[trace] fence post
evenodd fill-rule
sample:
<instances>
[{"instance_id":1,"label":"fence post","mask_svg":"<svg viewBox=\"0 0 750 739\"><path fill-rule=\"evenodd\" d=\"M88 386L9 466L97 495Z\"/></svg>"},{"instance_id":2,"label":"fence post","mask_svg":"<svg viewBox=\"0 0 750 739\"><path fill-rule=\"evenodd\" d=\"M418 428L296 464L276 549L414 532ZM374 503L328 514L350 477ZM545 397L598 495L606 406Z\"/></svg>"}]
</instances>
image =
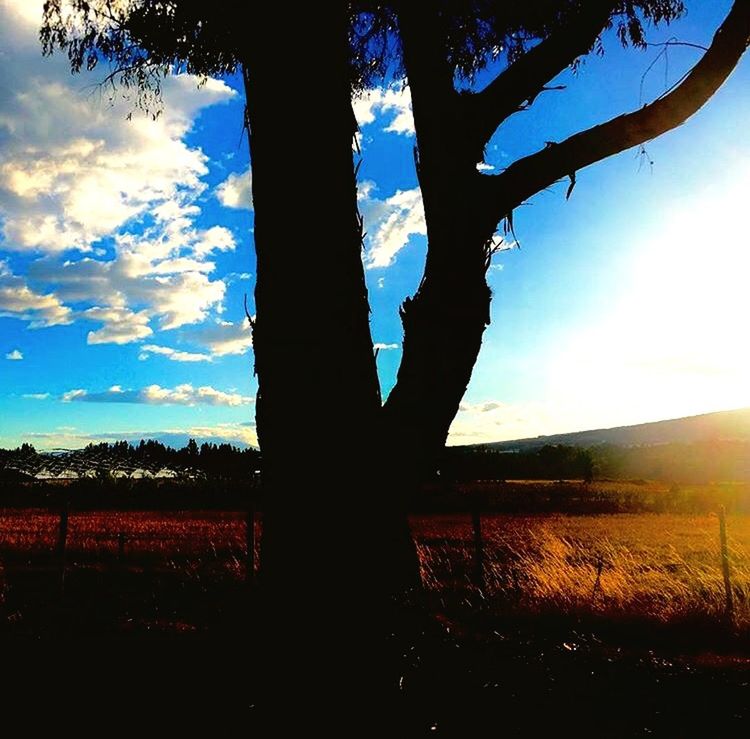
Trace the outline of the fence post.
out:
<instances>
[{"instance_id":1,"label":"fence post","mask_svg":"<svg viewBox=\"0 0 750 739\"><path fill-rule=\"evenodd\" d=\"M57 547L57 556L59 568L59 584L61 595L64 591L65 581L66 557L66 549L68 529L69 507L69 501L65 500L60 512L59 527Z\"/></svg>"},{"instance_id":2,"label":"fence post","mask_svg":"<svg viewBox=\"0 0 750 739\"><path fill-rule=\"evenodd\" d=\"M597 561L597 570L595 582L593 588L592 594L592 598L594 598L598 592L602 590L601 585L601 577L603 569L603 558L600 554Z\"/></svg>"},{"instance_id":3,"label":"fence post","mask_svg":"<svg viewBox=\"0 0 750 739\"><path fill-rule=\"evenodd\" d=\"M729 565L729 558L727 542L726 525L726 515L725 506L721 505L719 509L720 538L722 567L726 601L725 606L727 619L733 624L734 616L733 597L731 585Z\"/></svg>"},{"instance_id":4,"label":"fence post","mask_svg":"<svg viewBox=\"0 0 750 739\"><path fill-rule=\"evenodd\" d=\"M254 576L254 560L255 540L254 521L255 517L254 504L251 500L246 517L246 581L248 585L252 585Z\"/></svg>"},{"instance_id":5,"label":"fence post","mask_svg":"<svg viewBox=\"0 0 750 739\"><path fill-rule=\"evenodd\" d=\"M481 525L481 514L479 504L475 503L472 510L472 521L474 548L475 582L480 590L484 591L485 587L483 562L484 558L483 543Z\"/></svg>"}]
</instances>

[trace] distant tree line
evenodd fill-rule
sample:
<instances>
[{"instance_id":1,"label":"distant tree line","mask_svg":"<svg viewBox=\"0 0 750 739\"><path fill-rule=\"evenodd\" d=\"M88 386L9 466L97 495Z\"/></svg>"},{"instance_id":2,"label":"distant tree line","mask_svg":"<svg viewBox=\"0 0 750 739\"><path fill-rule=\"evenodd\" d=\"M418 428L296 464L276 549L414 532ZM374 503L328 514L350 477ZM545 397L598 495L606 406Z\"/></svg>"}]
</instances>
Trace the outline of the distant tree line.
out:
<instances>
[{"instance_id":1,"label":"distant tree line","mask_svg":"<svg viewBox=\"0 0 750 739\"><path fill-rule=\"evenodd\" d=\"M594 461L591 450L563 445L546 445L540 448L526 451L500 451L486 447L447 447L439 469L440 477L452 481L523 479L593 479Z\"/></svg>"},{"instance_id":2,"label":"distant tree line","mask_svg":"<svg viewBox=\"0 0 750 739\"><path fill-rule=\"evenodd\" d=\"M203 472L208 478L244 479L260 469L260 451L252 448L240 448L228 443L204 443L199 446L192 437L184 448L175 449L156 440L141 440L136 445L126 441L92 443L81 450L69 453L78 459L105 460L111 461L112 466L120 464L159 466L178 470L186 468ZM41 455L31 444L25 443L12 450L0 449L0 469L10 463L31 465Z\"/></svg>"},{"instance_id":3,"label":"distant tree line","mask_svg":"<svg viewBox=\"0 0 750 739\"><path fill-rule=\"evenodd\" d=\"M750 480L750 442L726 440L708 440L696 442L627 447L611 445L599 445L586 448L563 445L548 445L516 451L499 450L488 446L464 447L446 447L439 468L439 477L444 480L461 482L477 480L547 480L570 479L589 481L596 479L640 479L695 484L723 481L739 481Z\"/></svg>"},{"instance_id":4,"label":"distant tree line","mask_svg":"<svg viewBox=\"0 0 750 739\"><path fill-rule=\"evenodd\" d=\"M436 470L440 480L460 482L480 480L577 480L590 481L598 479L632 480L637 479L693 484L723 481L750 481L750 441L708 440L688 443L675 443L628 447L604 444L585 448L567 445L546 445L513 451L499 450L490 446L446 447ZM134 445L125 441L91 444L73 454L135 465L146 465L200 471L209 479L243 480L261 470L261 453L256 449L238 447L228 443L198 443L191 438L185 448L175 449L155 440L142 440ZM29 462L39 458L39 454L31 444L25 443L12 450L0 449L0 469L10 463ZM309 476L315 476L315 470L309 470Z\"/></svg>"}]
</instances>

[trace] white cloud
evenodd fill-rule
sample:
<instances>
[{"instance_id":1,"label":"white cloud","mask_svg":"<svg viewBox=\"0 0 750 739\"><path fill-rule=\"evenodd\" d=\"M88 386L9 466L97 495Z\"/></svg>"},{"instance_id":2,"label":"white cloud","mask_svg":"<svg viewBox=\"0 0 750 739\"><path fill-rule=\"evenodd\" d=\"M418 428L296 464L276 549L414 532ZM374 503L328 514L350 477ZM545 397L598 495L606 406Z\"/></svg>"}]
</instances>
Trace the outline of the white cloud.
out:
<instances>
[{"instance_id":1,"label":"white cloud","mask_svg":"<svg viewBox=\"0 0 750 739\"><path fill-rule=\"evenodd\" d=\"M50 397L50 393L46 392L44 393L30 393L24 394L21 396L25 399L40 400L45 400Z\"/></svg>"},{"instance_id":2,"label":"white cloud","mask_svg":"<svg viewBox=\"0 0 750 739\"><path fill-rule=\"evenodd\" d=\"M149 324L155 318L161 330L167 330L205 320L210 310L221 305L226 289L224 280L212 280L207 273L214 269L213 263L204 260L208 249L234 248L234 240L226 229L218 227L204 232L191 230L168 234L147 233L140 237L125 235L116 240L116 257L107 261L87 257L77 260L40 259L28 266L29 277L38 282L54 284L58 296L70 303L93 303L94 307L80 312L83 317L102 321L105 325L97 334L97 343L104 343L111 335L119 344L144 338L154 333ZM138 323L136 331L112 332L112 324ZM193 257L174 257L180 248L192 250Z\"/></svg>"},{"instance_id":3,"label":"white cloud","mask_svg":"<svg viewBox=\"0 0 750 739\"><path fill-rule=\"evenodd\" d=\"M245 272L239 273L235 272L231 272L224 275L224 280L227 284L231 284L238 281L246 281L252 279L252 274Z\"/></svg>"},{"instance_id":4,"label":"white cloud","mask_svg":"<svg viewBox=\"0 0 750 739\"><path fill-rule=\"evenodd\" d=\"M372 124L378 116L393 114L391 120L383 130L387 132L409 135L413 135L415 131L411 105L410 88L400 85L370 89L355 97L353 101L354 114L359 126L363 127Z\"/></svg>"},{"instance_id":5,"label":"white cloud","mask_svg":"<svg viewBox=\"0 0 750 739\"><path fill-rule=\"evenodd\" d=\"M381 268L390 266L394 261L398 253L406 246L413 235L426 235L426 226L420 188L403 191L399 190L391 196L382 200L371 196L375 186L370 182L363 182L359 188L359 208L362 214L367 234L365 245L366 249L365 262L367 268Z\"/></svg>"},{"instance_id":6,"label":"white cloud","mask_svg":"<svg viewBox=\"0 0 750 739\"><path fill-rule=\"evenodd\" d=\"M192 248L194 254L199 257L205 256L215 251L229 251L235 249L236 243L233 235L227 228L220 226L214 226L204 231L199 233L197 240L193 243Z\"/></svg>"},{"instance_id":7,"label":"white cloud","mask_svg":"<svg viewBox=\"0 0 750 739\"><path fill-rule=\"evenodd\" d=\"M21 351L17 349L15 349L5 355L6 360L17 361L23 360L23 355Z\"/></svg>"},{"instance_id":8,"label":"white cloud","mask_svg":"<svg viewBox=\"0 0 750 739\"><path fill-rule=\"evenodd\" d=\"M236 248L234 235L222 226L198 228L195 222L202 210L196 203L206 190L207 155L185 140L200 112L208 106L229 101L237 94L222 81L210 79L199 87L196 76L181 75L163 80L164 113L155 121L136 113L127 121L132 101L106 100L95 84L106 74L100 69L71 78L65 54L42 58L38 37L41 1L0 0L3 22L0 26L0 141L0 249L46 255L29 266L26 277L14 277L0 267L0 313L28 320L33 327L70 323L75 317L101 321L102 327L89 333L89 343L127 343L153 334L152 320L162 331L205 320L211 310L221 308L226 286L223 280L210 279L215 267L210 255ZM99 241L105 237L114 237L114 250Z\"/></svg>"},{"instance_id":9,"label":"white cloud","mask_svg":"<svg viewBox=\"0 0 750 739\"><path fill-rule=\"evenodd\" d=\"M451 426L448 440L448 444L475 444L534 437L544 434L560 433L591 428L573 409L553 402L517 402L509 403L491 400L472 403L462 402L458 413Z\"/></svg>"},{"instance_id":10,"label":"white cloud","mask_svg":"<svg viewBox=\"0 0 750 739\"><path fill-rule=\"evenodd\" d=\"M86 317L103 323L102 327L95 331L90 331L87 336L87 343L91 345L108 343L125 344L140 340L154 333L148 325L149 317L147 311L133 312L126 308L105 307L94 307L83 312Z\"/></svg>"},{"instance_id":11,"label":"white cloud","mask_svg":"<svg viewBox=\"0 0 750 739\"><path fill-rule=\"evenodd\" d=\"M222 423L214 426L194 426L189 429L191 436L196 438L219 441L239 442L239 443L257 447L259 445L256 428L252 425L241 423Z\"/></svg>"},{"instance_id":12,"label":"white cloud","mask_svg":"<svg viewBox=\"0 0 750 739\"><path fill-rule=\"evenodd\" d=\"M141 347L141 352L138 358L143 361L149 359L151 355L158 355L163 356L172 361L183 362L211 362L213 358L209 355L200 353L186 352L169 347L151 344L148 344Z\"/></svg>"},{"instance_id":13,"label":"white cloud","mask_svg":"<svg viewBox=\"0 0 750 739\"><path fill-rule=\"evenodd\" d=\"M216 195L220 203L226 207L252 210L252 187L251 172L249 168L243 173L233 173L229 175L227 179L218 186L216 191Z\"/></svg>"},{"instance_id":14,"label":"white cloud","mask_svg":"<svg viewBox=\"0 0 750 739\"><path fill-rule=\"evenodd\" d=\"M87 392L83 389L75 389L64 393L61 397L62 402L69 402L81 399L87 395Z\"/></svg>"},{"instance_id":15,"label":"white cloud","mask_svg":"<svg viewBox=\"0 0 750 739\"><path fill-rule=\"evenodd\" d=\"M231 99L236 93L224 83L213 79L198 89L199 78L187 74L163 80L164 111L157 121L136 113L130 121L126 119L133 102L118 98L111 103L96 86L106 73L101 70L71 78L65 54L43 58L38 40L38 23L28 23L31 11L18 15L21 4L40 10L41 1L3 2L4 23L0 29L0 47L3 51L3 77L9 81L0 91L0 129L4 143L0 152L0 211L3 217L4 249L54 251L74 249L89 250L94 242L120 228L130 219L150 211L161 203L182 198L186 192L204 189L200 179L207 171L205 154L198 148L191 148L183 140L201 109Z\"/></svg>"},{"instance_id":16,"label":"white cloud","mask_svg":"<svg viewBox=\"0 0 750 739\"><path fill-rule=\"evenodd\" d=\"M387 343L374 343L374 349L383 351L384 350L395 350L399 349L399 344L395 343L385 344Z\"/></svg>"},{"instance_id":17,"label":"white cloud","mask_svg":"<svg viewBox=\"0 0 750 739\"><path fill-rule=\"evenodd\" d=\"M23 278L13 274L8 267L6 262L0 259L0 316L13 317L28 321L32 328L46 327L56 325L63 325L71 323L73 315L71 309L63 304L55 293L41 293L31 289Z\"/></svg>"},{"instance_id":18,"label":"white cloud","mask_svg":"<svg viewBox=\"0 0 750 739\"><path fill-rule=\"evenodd\" d=\"M62 402L119 403L130 403L156 405L189 405L237 406L252 403L254 398L233 392L224 392L209 386L194 387L190 384L182 384L170 389L153 384L140 389L125 390L119 385L112 386L107 391L91 393L83 389L75 389L64 393L61 397Z\"/></svg>"},{"instance_id":19,"label":"white cloud","mask_svg":"<svg viewBox=\"0 0 750 739\"><path fill-rule=\"evenodd\" d=\"M214 356L235 355L244 354L252 345L252 332L249 322L245 320L237 323L218 321L213 324L191 330L186 336L192 342L208 348Z\"/></svg>"}]
</instances>

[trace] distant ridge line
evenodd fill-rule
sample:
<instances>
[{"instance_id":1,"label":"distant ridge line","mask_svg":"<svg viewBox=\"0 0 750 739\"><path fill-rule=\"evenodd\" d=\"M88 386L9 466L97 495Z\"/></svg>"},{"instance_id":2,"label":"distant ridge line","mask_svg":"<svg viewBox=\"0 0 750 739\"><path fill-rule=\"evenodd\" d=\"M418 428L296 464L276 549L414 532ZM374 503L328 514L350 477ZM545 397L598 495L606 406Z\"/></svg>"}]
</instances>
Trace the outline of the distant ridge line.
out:
<instances>
[{"instance_id":1,"label":"distant ridge line","mask_svg":"<svg viewBox=\"0 0 750 739\"><path fill-rule=\"evenodd\" d=\"M687 417L647 422L632 425L563 433L505 441L466 445L463 446L487 448L510 451L528 449L549 445L561 444L573 446L595 446L605 444L624 446L646 446L670 443L684 443L714 440L750 441L750 407L702 414Z\"/></svg>"}]
</instances>

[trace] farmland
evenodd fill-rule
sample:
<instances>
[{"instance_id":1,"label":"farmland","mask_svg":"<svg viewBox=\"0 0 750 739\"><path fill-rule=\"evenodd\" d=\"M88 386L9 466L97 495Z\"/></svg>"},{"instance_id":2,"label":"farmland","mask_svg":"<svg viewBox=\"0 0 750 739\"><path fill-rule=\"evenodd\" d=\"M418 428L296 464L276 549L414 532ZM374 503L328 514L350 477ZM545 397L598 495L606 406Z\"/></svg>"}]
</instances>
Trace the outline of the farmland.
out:
<instances>
[{"instance_id":1,"label":"farmland","mask_svg":"<svg viewBox=\"0 0 750 739\"><path fill-rule=\"evenodd\" d=\"M516 515L489 513L482 514L483 567L478 576L471 518L466 513L412 515L411 524L421 559L423 580L433 609L459 618L462 611L518 617L559 616L597 621L674 626L698 622L726 626L717 516L713 514ZM218 589L240 596L247 588L247 521L243 512L199 511L170 512L74 511L70 513L66 543L64 588L60 585L59 513L38 509L7 509L0 511L0 560L2 564L3 630L23 632L61 628L61 624L43 622L52 615L48 605L62 598L70 608L78 596L97 601L96 623L87 623L84 613L77 614L73 627L114 633L121 629L204 630L212 625L195 605ZM729 546L735 631L750 632L750 517L736 514L728 516ZM256 567L262 526L256 518L254 542Z\"/></svg>"},{"instance_id":2,"label":"farmland","mask_svg":"<svg viewBox=\"0 0 750 739\"><path fill-rule=\"evenodd\" d=\"M404 648L399 669L417 724L437 736L481 735L502 710L504 728L514 736L537 736L547 713L556 713L582 736L689 735L703 725L705 703L719 712L710 718L716 731L733 730L747 719L744 695L750 663L750 516L735 513L726 517L735 611L731 624L725 614L717 515L664 513L576 515L484 513L481 518L484 565L479 579L471 515L455 512L412 515L411 526L418 545L428 608L436 628ZM141 702L195 699L206 705L246 706L252 670L235 672L257 643L253 625L253 596L247 580L245 512L207 511L70 511L65 556L65 577L61 580L58 510L0 509L0 634L9 660L19 637L51 637L40 644L76 644L64 659L66 675L73 675L102 701L115 700L118 690L137 691ZM17 670L37 683L51 675L53 694L61 690L50 648L37 648L36 661L30 662L26 646L17 658ZM112 637L103 652L90 637ZM255 521L256 562L263 525ZM570 704L587 707L583 714L568 715ZM139 673L134 689L128 669ZM619 700L632 704L624 714Z\"/></svg>"}]
</instances>

